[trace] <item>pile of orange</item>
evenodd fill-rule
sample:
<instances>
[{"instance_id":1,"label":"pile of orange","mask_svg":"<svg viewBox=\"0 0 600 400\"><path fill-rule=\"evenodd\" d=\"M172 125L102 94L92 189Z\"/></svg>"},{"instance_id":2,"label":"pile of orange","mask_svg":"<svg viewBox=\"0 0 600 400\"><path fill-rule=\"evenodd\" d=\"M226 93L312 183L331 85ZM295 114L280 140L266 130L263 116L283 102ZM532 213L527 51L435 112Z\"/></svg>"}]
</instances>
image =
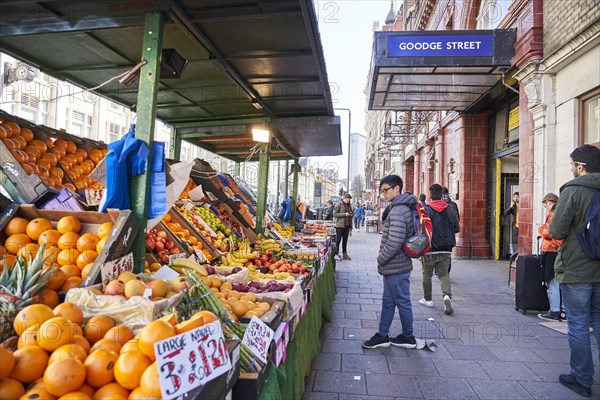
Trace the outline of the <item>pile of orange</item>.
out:
<instances>
[{"instance_id":1,"label":"pile of orange","mask_svg":"<svg viewBox=\"0 0 600 400\"><path fill-rule=\"evenodd\" d=\"M25 307L17 316L14 323L15 331L20 335L17 350L13 352L0 344L0 398L15 399L21 398L102 399L110 398L121 399L138 399L161 398L160 381L154 355L154 343L176 335L183 324L177 325L173 313L147 325L135 336L127 326L115 324L114 320L106 316L94 316L82 327L84 318L82 310L74 304L64 303L52 309L40 304ZM193 317L188 325L198 326L218 319L215 315L206 310Z\"/></svg>"},{"instance_id":2,"label":"pile of orange","mask_svg":"<svg viewBox=\"0 0 600 400\"><path fill-rule=\"evenodd\" d=\"M36 218L31 221L25 218L17 217L12 218L5 227L4 231L7 236L4 246L0 246L0 262L5 259L9 267L13 265L17 257L23 256L29 259L35 257L40 246L45 245L45 266L60 268L51 277L47 288L36 300L53 308L58 302L58 291L65 291L71 288L79 287L89 272L95 260L105 244L113 228L113 222L107 222L99 226L96 233L81 233L82 225L78 218L71 216L65 216L55 223L45 218Z\"/></svg>"},{"instance_id":3,"label":"pile of orange","mask_svg":"<svg viewBox=\"0 0 600 400\"><path fill-rule=\"evenodd\" d=\"M15 122L0 118L0 139L28 175L37 174L44 183L57 189L68 188L74 191L82 188L101 189L101 185L88 176L98 163L107 153L108 149L93 149L89 153L84 149L79 147L72 141L52 137L45 140L38 139L32 130L20 126ZM65 172L71 180L65 178Z\"/></svg>"},{"instance_id":4,"label":"pile of orange","mask_svg":"<svg viewBox=\"0 0 600 400\"><path fill-rule=\"evenodd\" d=\"M229 313L234 321L239 322L242 317L246 317L251 318L255 316L259 318L269 311L271 307L269 303L259 301L254 293L249 292L245 293L233 290L233 285L229 282L223 281L218 277L214 275L210 275L206 277L201 277L201 279L213 292Z\"/></svg>"}]
</instances>

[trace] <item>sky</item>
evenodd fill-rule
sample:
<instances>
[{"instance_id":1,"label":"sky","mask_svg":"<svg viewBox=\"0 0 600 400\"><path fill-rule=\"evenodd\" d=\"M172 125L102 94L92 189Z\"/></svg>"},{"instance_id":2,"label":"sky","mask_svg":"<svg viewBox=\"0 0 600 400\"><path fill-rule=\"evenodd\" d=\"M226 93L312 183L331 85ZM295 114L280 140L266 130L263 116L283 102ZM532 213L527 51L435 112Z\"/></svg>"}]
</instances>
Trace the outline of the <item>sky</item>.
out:
<instances>
[{"instance_id":1,"label":"sky","mask_svg":"<svg viewBox=\"0 0 600 400\"><path fill-rule=\"evenodd\" d=\"M348 166L347 162L349 137L348 123L349 111L340 109L350 109L351 132L361 133L366 136L365 128L366 88L372 54L373 38L373 22L378 21L380 30L390 9L390 0L339 0L333 1L319 0L314 2L325 60L328 79L331 89L334 108L340 108L334 112L341 117L341 134L343 155L336 157L323 157L311 158L310 162L322 166L333 161L339 168L339 178L346 178Z\"/></svg>"}]
</instances>

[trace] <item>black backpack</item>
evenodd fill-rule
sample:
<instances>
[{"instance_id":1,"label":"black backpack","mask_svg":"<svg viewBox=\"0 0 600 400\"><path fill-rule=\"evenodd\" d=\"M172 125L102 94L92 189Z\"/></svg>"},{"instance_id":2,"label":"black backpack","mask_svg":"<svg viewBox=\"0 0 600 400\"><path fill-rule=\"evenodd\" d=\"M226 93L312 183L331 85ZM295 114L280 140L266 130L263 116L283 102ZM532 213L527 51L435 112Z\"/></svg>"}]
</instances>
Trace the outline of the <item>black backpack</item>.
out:
<instances>
[{"instance_id":1,"label":"black backpack","mask_svg":"<svg viewBox=\"0 0 600 400\"><path fill-rule=\"evenodd\" d=\"M458 226L455 228L453 211L449 206L440 213L427 206L426 208L432 222L433 228L431 244L431 251L451 251L456 245L456 240L455 235L458 231Z\"/></svg>"},{"instance_id":2,"label":"black backpack","mask_svg":"<svg viewBox=\"0 0 600 400\"><path fill-rule=\"evenodd\" d=\"M596 260L600 260L600 190L594 190L594 195L585 215L585 223L586 225L583 231L577 233L578 239L584 253L589 259Z\"/></svg>"}]
</instances>

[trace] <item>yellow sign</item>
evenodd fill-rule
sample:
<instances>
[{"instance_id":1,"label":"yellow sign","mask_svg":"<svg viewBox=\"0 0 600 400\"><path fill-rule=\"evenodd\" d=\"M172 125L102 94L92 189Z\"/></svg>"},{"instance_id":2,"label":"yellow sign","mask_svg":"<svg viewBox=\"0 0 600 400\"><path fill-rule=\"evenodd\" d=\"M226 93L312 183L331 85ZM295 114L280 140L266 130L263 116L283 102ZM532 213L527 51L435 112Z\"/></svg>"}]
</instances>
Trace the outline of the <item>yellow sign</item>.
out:
<instances>
[{"instance_id":1,"label":"yellow sign","mask_svg":"<svg viewBox=\"0 0 600 400\"><path fill-rule=\"evenodd\" d=\"M509 115L508 124L508 130L509 132L516 128L520 127L519 126L520 121L519 116L519 108L517 105L517 107L510 111Z\"/></svg>"}]
</instances>

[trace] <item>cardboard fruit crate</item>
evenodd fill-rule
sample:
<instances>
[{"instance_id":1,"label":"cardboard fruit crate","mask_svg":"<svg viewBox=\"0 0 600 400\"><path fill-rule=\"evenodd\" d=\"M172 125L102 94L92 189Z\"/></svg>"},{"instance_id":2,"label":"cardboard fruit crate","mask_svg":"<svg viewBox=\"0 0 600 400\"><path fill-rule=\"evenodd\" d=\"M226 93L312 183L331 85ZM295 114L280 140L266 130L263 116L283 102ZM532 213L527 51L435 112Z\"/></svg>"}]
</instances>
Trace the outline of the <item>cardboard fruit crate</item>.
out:
<instances>
[{"instance_id":1,"label":"cardboard fruit crate","mask_svg":"<svg viewBox=\"0 0 600 400\"><path fill-rule=\"evenodd\" d=\"M37 218L45 218L56 224L57 221L66 216L73 216L79 219L81 223L81 229L80 234L87 233L96 233L98 228L102 223L109 222L113 222L113 228L102 250L98 255L86 277L82 283L82 286L89 286L101 282L101 266L105 263L116 259L130 252L134 239L138 232L139 226L131 210L117 210L113 209L109 210L105 213L85 211L76 212L72 211L50 210L41 210L30 204L20 205L14 216L19 216L31 220Z\"/></svg>"}]
</instances>

